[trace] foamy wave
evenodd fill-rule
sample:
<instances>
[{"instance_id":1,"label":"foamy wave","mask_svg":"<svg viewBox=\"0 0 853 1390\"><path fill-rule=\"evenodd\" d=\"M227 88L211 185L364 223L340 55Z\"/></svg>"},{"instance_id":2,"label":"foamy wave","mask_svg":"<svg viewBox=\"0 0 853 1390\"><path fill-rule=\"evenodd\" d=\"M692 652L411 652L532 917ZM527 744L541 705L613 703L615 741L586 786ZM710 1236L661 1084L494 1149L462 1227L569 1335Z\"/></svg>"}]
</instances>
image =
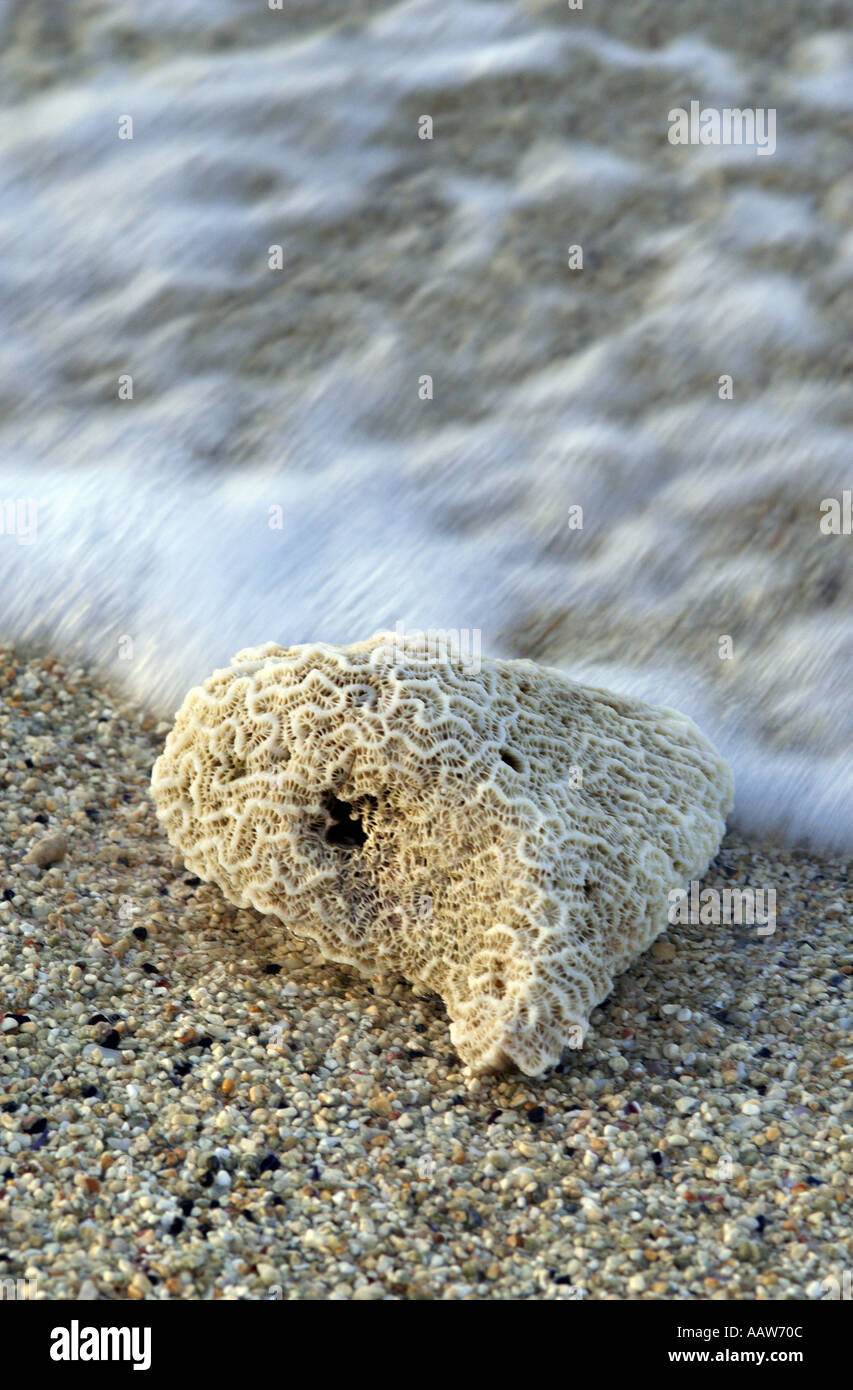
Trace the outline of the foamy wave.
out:
<instances>
[{"instance_id":1,"label":"foamy wave","mask_svg":"<svg viewBox=\"0 0 853 1390\"><path fill-rule=\"evenodd\" d=\"M0 535L2 634L78 652L166 712L208 671L250 643L363 638L383 626L481 629L485 650L538 657L692 712L733 758L741 823L757 832L849 847L851 539L819 532L819 502L851 486L851 455L840 370L847 347L853 189L836 123L849 105L850 43L831 28L831 5L817 0L784 45L746 12L735 34L707 9L696 33L691 6L669 0L644 18L501 2L380 4L360 19L343 0L313 0L278 13L228 0L139 5L65 6L49 41L12 6L0 6L3 78L12 103L0 122L0 450L0 501L37 504L37 536ZM667 112L694 99L706 104L778 106L777 153L668 144ZM433 115L435 139L417 140L421 114ZM567 268L571 244L584 246L583 272ZM284 270L268 269L269 246L283 246ZM133 116L134 140L118 140L120 116ZM133 401L117 398L121 375L133 376ZM733 376L734 400L719 399L720 375ZM582 531L566 524L574 505L585 509ZM723 634L734 640L732 660L717 656ZM434 400L418 396L423 375L433 377Z\"/></svg>"}]
</instances>

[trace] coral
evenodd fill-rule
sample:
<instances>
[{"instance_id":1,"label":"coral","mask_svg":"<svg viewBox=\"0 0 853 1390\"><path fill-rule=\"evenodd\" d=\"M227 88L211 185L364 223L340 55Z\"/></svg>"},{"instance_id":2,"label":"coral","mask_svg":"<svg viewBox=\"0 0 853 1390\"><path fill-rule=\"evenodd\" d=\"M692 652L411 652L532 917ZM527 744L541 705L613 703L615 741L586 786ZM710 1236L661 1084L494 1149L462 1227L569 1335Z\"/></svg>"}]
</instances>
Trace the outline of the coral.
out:
<instances>
[{"instance_id":1,"label":"coral","mask_svg":"<svg viewBox=\"0 0 853 1390\"><path fill-rule=\"evenodd\" d=\"M187 695L152 773L152 791L160 819L191 872L216 883L236 905L274 914L293 932L313 938L327 957L370 974L398 973L441 994L459 1055L477 1071L515 1065L534 1076L558 1060L565 1045L580 1045L592 1010L610 991L613 978L666 927L669 891L702 874L718 847L733 797L728 766L687 716L574 683L562 673L524 661L484 660L465 669L433 641L407 643L383 633L349 648L322 644L248 649Z\"/></svg>"}]
</instances>

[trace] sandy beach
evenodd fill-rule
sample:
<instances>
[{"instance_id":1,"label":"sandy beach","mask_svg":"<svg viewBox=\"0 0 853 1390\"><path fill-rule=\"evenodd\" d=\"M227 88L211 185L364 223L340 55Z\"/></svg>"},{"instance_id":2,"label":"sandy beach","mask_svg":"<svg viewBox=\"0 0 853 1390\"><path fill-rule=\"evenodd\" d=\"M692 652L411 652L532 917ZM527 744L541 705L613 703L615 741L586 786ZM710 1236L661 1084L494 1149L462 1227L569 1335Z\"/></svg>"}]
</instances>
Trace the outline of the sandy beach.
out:
<instances>
[{"instance_id":1,"label":"sandy beach","mask_svg":"<svg viewBox=\"0 0 853 1390\"><path fill-rule=\"evenodd\" d=\"M730 832L704 882L717 887L761 883L777 891L776 932L761 938L753 928L674 926L623 976L594 1016L587 1043L546 1077L468 1077L452 1050L442 1004L398 979L365 979L331 965L269 918L237 909L183 869L156 822L147 783L167 726L83 670L7 648L0 655L0 740L4 789L0 846L0 971L4 984L0 1065L0 1279L24 1281L23 1295L40 1299L823 1299L853 1263L853 1178L850 921L853 899L846 863L763 847Z\"/></svg>"}]
</instances>

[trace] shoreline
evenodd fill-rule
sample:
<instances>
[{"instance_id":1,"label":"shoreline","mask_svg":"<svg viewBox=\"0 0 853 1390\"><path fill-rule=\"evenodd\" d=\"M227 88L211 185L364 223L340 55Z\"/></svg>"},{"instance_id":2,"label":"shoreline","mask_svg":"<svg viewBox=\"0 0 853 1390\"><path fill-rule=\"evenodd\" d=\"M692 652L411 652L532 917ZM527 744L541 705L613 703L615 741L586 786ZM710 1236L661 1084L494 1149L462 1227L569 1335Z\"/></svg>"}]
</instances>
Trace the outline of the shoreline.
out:
<instances>
[{"instance_id":1,"label":"shoreline","mask_svg":"<svg viewBox=\"0 0 853 1390\"><path fill-rule=\"evenodd\" d=\"M703 883L715 887L758 883L778 890L776 931L675 924L622 976L594 1015L585 1047L539 1081L517 1074L469 1079L452 1049L442 1004L398 979L370 980L321 960L312 946L188 875L159 829L146 787L167 726L73 664L6 648L0 651L0 737L6 746L0 878L0 969L3 985L0 1062L0 1279L22 1278L35 1298L320 1299L819 1298L853 1261L853 1050L850 1045L853 893L844 861L803 851L773 849L729 832ZM44 868L20 862L33 845L57 833L68 842L63 858Z\"/></svg>"}]
</instances>

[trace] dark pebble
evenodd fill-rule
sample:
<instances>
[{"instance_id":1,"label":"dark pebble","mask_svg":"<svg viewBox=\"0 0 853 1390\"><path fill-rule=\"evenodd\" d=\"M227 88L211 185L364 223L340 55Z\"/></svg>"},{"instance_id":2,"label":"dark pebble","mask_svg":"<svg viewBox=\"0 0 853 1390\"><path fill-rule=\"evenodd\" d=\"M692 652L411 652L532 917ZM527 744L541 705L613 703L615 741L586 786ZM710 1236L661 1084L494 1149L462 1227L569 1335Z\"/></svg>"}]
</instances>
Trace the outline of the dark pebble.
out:
<instances>
[{"instance_id":1,"label":"dark pebble","mask_svg":"<svg viewBox=\"0 0 853 1390\"><path fill-rule=\"evenodd\" d=\"M47 1127L47 1121L45 1116L23 1121L21 1128L25 1133L34 1134L41 1134Z\"/></svg>"},{"instance_id":2,"label":"dark pebble","mask_svg":"<svg viewBox=\"0 0 853 1390\"><path fill-rule=\"evenodd\" d=\"M259 1172L271 1172L279 1170L281 1166L280 1162L276 1156L268 1153L260 1163L259 1168Z\"/></svg>"},{"instance_id":3,"label":"dark pebble","mask_svg":"<svg viewBox=\"0 0 853 1390\"><path fill-rule=\"evenodd\" d=\"M175 1218L168 1227L168 1233L172 1236L177 1236L184 1230L184 1221L180 1218Z\"/></svg>"},{"instance_id":4,"label":"dark pebble","mask_svg":"<svg viewBox=\"0 0 853 1390\"><path fill-rule=\"evenodd\" d=\"M498 1119L503 1113L501 1109L495 1109L489 1116L487 1120L487 1125L490 1125Z\"/></svg>"},{"instance_id":5,"label":"dark pebble","mask_svg":"<svg viewBox=\"0 0 853 1390\"><path fill-rule=\"evenodd\" d=\"M120 1034L114 1029L111 1029L106 1032L101 1040L100 1045L111 1050L115 1050L119 1048L121 1040Z\"/></svg>"},{"instance_id":6,"label":"dark pebble","mask_svg":"<svg viewBox=\"0 0 853 1390\"><path fill-rule=\"evenodd\" d=\"M670 1072L669 1066L658 1059L652 1059L642 1058L640 1059L648 1074L658 1076L668 1076Z\"/></svg>"},{"instance_id":7,"label":"dark pebble","mask_svg":"<svg viewBox=\"0 0 853 1390\"><path fill-rule=\"evenodd\" d=\"M269 963L264 966L264 973L267 975L274 976L279 974L282 968L281 964L275 963Z\"/></svg>"},{"instance_id":8,"label":"dark pebble","mask_svg":"<svg viewBox=\"0 0 853 1390\"><path fill-rule=\"evenodd\" d=\"M138 940L143 941L147 939L148 935L148 930L143 926L139 926L134 928L133 929L133 934Z\"/></svg>"},{"instance_id":9,"label":"dark pebble","mask_svg":"<svg viewBox=\"0 0 853 1390\"><path fill-rule=\"evenodd\" d=\"M545 1118L545 1114L544 1107L540 1106L536 1106L527 1113L528 1121L533 1124L539 1124L543 1122Z\"/></svg>"},{"instance_id":10,"label":"dark pebble","mask_svg":"<svg viewBox=\"0 0 853 1390\"><path fill-rule=\"evenodd\" d=\"M656 1167L661 1167L664 1161L662 1153L660 1151L654 1150L651 1155L652 1160Z\"/></svg>"}]
</instances>

